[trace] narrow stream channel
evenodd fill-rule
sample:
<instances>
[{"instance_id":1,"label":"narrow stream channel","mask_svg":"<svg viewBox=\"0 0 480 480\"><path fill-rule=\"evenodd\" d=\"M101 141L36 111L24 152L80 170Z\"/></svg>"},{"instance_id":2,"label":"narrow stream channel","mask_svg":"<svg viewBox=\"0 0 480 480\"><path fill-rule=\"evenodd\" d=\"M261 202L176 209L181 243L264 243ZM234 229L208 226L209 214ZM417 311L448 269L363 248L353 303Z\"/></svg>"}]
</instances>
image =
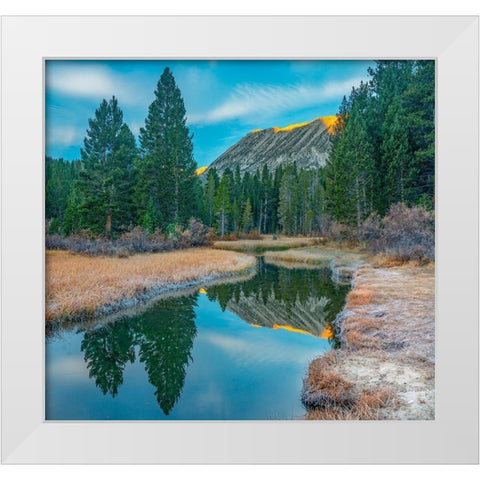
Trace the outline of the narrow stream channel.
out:
<instances>
[{"instance_id":1,"label":"narrow stream channel","mask_svg":"<svg viewBox=\"0 0 480 480\"><path fill-rule=\"evenodd\" d=\"M138 316L121 318L109 323L100 321L94 326L79 326L58 331L46 337L46 373L45 392L46 420L286 420L299 418L305 413L300 401L302 384L309 362L334 344L330 323L343 306L349 285L332 282L330 268L288 268L266 263L260 256L256 274L247 279L199 288L192 294L159 300Z\"/></svg>"}]
</instances>

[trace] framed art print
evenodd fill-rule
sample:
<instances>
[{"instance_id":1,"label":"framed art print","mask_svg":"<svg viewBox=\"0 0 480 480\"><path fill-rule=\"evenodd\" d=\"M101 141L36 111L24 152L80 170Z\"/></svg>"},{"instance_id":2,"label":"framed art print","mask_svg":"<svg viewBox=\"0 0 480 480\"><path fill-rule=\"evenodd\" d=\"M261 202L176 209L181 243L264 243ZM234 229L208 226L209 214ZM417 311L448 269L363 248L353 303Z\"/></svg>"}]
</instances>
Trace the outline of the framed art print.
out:
<instances>
[{"instance_id":1,"label":"framed art print","mask_svg":"<svg viewBox=\"0 0 480 480\"><path fill-rule=\"evenodd\" d=\"M3 462L16 463L478 463L478 75L478 17L6 17L2 19L3 308L2 337Z\"/></svg>"}]
</instances>

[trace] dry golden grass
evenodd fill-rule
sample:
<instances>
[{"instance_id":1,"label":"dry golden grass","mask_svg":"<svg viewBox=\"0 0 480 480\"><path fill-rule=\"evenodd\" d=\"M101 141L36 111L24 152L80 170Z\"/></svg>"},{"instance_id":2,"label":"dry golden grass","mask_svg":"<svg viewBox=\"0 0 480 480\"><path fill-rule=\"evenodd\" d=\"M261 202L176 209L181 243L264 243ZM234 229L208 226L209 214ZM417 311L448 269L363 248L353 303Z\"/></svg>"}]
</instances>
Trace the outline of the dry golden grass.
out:
<instances>
[{"instance_id":1,"label":"dry golden grass","mask_svg":"<svg viewBox=\"0 0 480 480\"><path fill-rule=\"evenodd\" d=\"M373 303L374 295L374 290L367 286L359 286L352 290L351 290L347 296L347 308L350 309L360 306L368 305Z\"/></svg>"},{"instance_id":2,"label":"dry golden grass","mask_svg":"<svg viewBox=\"0 0 480 480\"><path fill-rule=\"evenodd\" d=\"M301 263L305 266L322 264L329 265L333 265L342 269L355 269L366 260L366 255L356 251L347 251L318 244L320 240L318 239L315 244L303 247L280 251L269 251L265 252L264 257L267 263L287 262L296 263Z\"/></svg>"},{"instance_id":3,"label":"dry golden grass","mask_svg":"<svg viewBox=\"0 0 480 480\"><path fill-rule=\"evenodd\" d=\"M262 235L262 238L258 240L250 240L246 239L242 240L222 241L216 241L213 248L233 250L254 250L260 248L290 248L311 246L319 243L320 239L311 237L298 237L278 236L276 240L273 240L272 235Z\"/></svg>"},{"instance_id":4,"label":"dry golden grass","mask_svg":"<svg viewBox=\"0 0 480 480\"><path fill-rule=\"evenodd\" d=\"M314 393L308 398L316 404L314 408L309 408L306 415L306 419L311 420L375 420L383 417L385 408L393 407L398 404L398 399L391 389L387 387L376 389L359 388L355 383L348 380L339 373L337 367L341 355L334 352L330 352L312 361L310 365L306 382L308 391Z\"/></svg>"},{"instance_id":5,"label":"dry golden grass","mask_svg":"<svg viewBox=\"0 0 480 480\"><path fill-rule=\"evenodd\" d=\"M398 405L398 401L396 397L390 389L387 388L373 391L369 390L365 390L361 392L356 400L348 409L340 408L337 406L332 406L308 411L305 418L308 420L378 420L384 418L385 414L385 409L394 407Z\"/></svg>"},{"instance_id":6,"label":"dry golden grass","mask_svg":"<svg viewBox=\"0 0 480 480\"><path fill-rule=\"evenodd\" d=\"M321 392L328 399L328 403L335 404L341 404L347 401L351 398L351 394L353 387L353 383L346 380L338 374L330 371L321 371L319 370L315 372L309 372L309 379L311 383L311 387L317 391Z\"/></svg>"},{"instance_id":7,"label":"dry golden grass","mask_svg":"<svg viewBox=\"0 0 480 480\"><path fill-rule=\"evenodd\" d=\"M409 262L398 265L386 260L383 267L378 264L364 266L355 273L354 288L347 297L346 313L341 322L342 349L321 364L326 380L332 380L332 372L344 380L336 379L341 392L344 382L354 383L355 400L347 406L328 402L321 408L312 407L308 412L306 419L340 420L355 419L407 419L422 420L435 418L435 263L421 264ZM316 399L329 398L323 395L333 389L329 387L323 394L321 389L317 392L312 391L311 398ZM319 380L307 376L306 385L320 385Z\"/></svg>"},{"instance_id":8,"label":"dry golden grass","mask_svg":"<svg viewBox=\"0 0 480 480\"><path fill-rule=\"evenodd\" d=\"M353 349L372 349L378 347L378 339L364 333L355 331L350 331L345 333L345 338L347 342L348 348Z\"/></svg>"},{"instance_id":9,"label":"dry golden grass","mask_svg":"<svg viewBox=\"0 0 480 480\"><path fill-rule=\"evenodd\" d=\"M169 287L213 276L220 276L244 270L253 266L255 261L253 257L240 253L202 248L163 253L134 255L128 258L94 257L76 255L63 251L46 251L46 321L64 317L70 318L85 315L91 315L101 307L149 293L154 289Z\"/></svg>"}]
</instances>

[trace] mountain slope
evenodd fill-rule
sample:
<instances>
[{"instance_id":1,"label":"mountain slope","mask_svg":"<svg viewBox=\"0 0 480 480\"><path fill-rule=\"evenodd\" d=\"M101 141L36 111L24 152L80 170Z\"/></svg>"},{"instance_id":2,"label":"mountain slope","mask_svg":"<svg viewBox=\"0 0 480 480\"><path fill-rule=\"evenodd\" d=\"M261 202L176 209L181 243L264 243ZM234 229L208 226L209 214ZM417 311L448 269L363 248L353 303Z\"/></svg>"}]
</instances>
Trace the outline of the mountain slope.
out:
<instances>
[{"instance_id":1,"label":"mountain slope","mask_svg":"<svg viewBox=\"0 0 480 480\"><path fill-rule=\"evenodd\" d=\"M233 170L239 165L242 176L246 171L253 173L258 169L262 169L265 163L271 171L281 165L285 166L296 162L299 168L316 168L324 165L327 157L330 144L330 134L337 116L320 117L310 122L296 124L281 128L275 127L262 130L255 130L248 134L231 147L213 162L209 168L215 167L220 174L228 167Z\"/></svg>"}]
</instances>

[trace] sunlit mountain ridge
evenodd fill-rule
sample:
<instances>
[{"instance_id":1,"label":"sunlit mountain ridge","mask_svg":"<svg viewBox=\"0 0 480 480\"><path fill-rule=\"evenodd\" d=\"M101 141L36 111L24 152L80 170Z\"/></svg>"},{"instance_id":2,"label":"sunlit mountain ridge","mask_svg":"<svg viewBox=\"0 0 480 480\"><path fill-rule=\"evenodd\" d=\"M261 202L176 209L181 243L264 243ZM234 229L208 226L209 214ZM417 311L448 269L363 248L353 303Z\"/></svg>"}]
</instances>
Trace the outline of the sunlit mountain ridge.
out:
<instances>
[{"instance_id":1,"label":"sunlit mountain ridge","mask_svg":"<svg viewBox=\"0 0 480 480\"><path fill-rule=\"evenodd\" d=\"M330 146L330 139L337 116L333 115L316 118L310 121L292 124L287 126L253 130L213 161L209 168L215 167L220 174L229 167L233 172L238 166L242 175L246 172L255 173L258 169L262 170L265 164L272 171L281 166L285 166L296 162L298 168L312 169L324 166Z\"/></svg>"}]
</instances>

